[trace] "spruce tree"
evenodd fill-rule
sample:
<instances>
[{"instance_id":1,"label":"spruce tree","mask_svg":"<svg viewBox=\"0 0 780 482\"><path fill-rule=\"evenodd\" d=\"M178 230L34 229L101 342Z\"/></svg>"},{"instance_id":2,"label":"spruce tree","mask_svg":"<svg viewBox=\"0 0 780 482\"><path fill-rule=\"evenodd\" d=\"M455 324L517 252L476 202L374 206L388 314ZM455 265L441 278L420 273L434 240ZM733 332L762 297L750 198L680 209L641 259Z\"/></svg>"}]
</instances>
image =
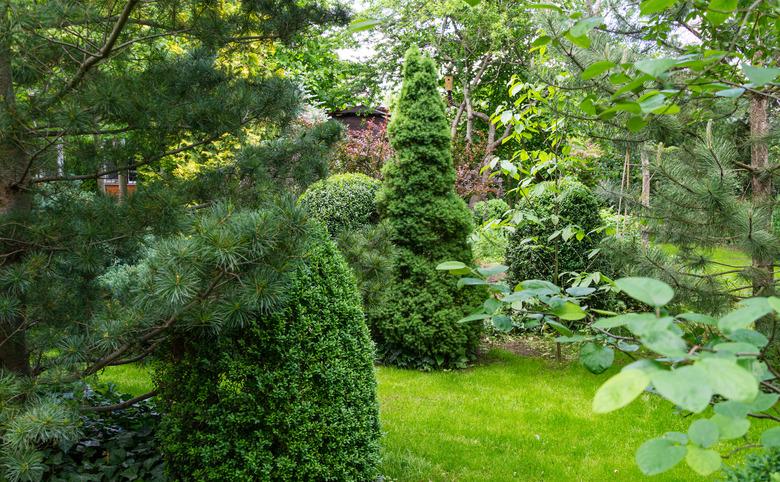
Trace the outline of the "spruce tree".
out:
<instances>
[{"instance_id":1,"label":"spruce tree","mask_svg":"<svg viewBox=\"0 0 780 482\"><path fill-rule=\"evenodd\" d=\"M434 269L438 263L450 260L471 261L471 251L465 239L473 228L470 211L454 191L455 175L450 148L450 137L442 99L438 91L436 69L432 60L420 54L417 48L411 48L406 55L401 93L387 132L396 155L384 167L384 181L377 200L381 217L389 223L392 239L397 248L393 280L387 290L386 301L371 311L371 323L384 360L403 366L430 367L463 366L475 352L481 329L479 323L457 323L468 311L468 305L480 297L474 290L459 290L455 279Z\"/></svg>"}]
</instances>

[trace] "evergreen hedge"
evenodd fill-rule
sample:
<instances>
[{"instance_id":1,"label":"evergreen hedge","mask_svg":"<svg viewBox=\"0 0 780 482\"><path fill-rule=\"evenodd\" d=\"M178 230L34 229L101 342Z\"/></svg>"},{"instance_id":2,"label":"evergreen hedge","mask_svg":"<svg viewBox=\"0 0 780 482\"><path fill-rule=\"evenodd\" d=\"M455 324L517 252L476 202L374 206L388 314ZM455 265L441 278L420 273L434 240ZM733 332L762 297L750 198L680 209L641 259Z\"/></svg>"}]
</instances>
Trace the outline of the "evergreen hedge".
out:
<instances>
[{"instance_id":1,"label":"evergreen hedge","mask_svg":"<svg viewBox=\"0 0 780 482\"><path fill-rule=\"evenodd\" d=\"M308 247L306 257L290 280L288 301L283 308L257 318L232 335L192 340L171 362L162 364L156 375L164 418L159 430L162 448L170 475L174 480L301 480L363 481L376 479L379 456L379 424L373 361L374 351L364 321L354 280L334 244L321 232Z\"/></svg>"},{"instance_id":2,"label":"evergreen hedge","mask_svg":"<svg viewBox=\"0 0 780 482\"><path fill-rule=\"evenodd\" d=\"M556 284L565 283L566 280L558 280L559 276L566 272L601 271L603 261L601 257L589 258L593 249L597 248L603 237L602 232L593 232L603 224L600 215L600 199L588 188L579 182L565 181L560 184L559 189L555 189L553 184L547 184L544 189L540 189L531 193L518 204L517 208L535 216L537 221L528 218L517 226L507 249L506 262L509 267L508 280L513 285L525 280L536 279L551 281ZM587 235L579 240L574 236L565 240L562 235L549 239L557 231L563 229L570 225L575 225L581 228Z\"/></svg>"},{"instance_id":3,"label":"evergreen hedge","mask_svg":"<svg viewBox=\"0 0 780 482\"><path fill-rule=\"evenodd\" d=\"M299 202L315 218L325 223L331 235L336 235L368 225L377 223L377 214L375 200L376 194L380 187L380 181L360 173L347 173L334 175L314 183L301 195Z\"/></svg>"},{"instance_id":4,"label":"evergreen hedge","mask_svg":"<svg viewBox=\"0 0 780 482\"><path fill-rule=\"evenodd\" d=\"M434 270L439 262L451 260L471 261L472 254L466 240L473 227L470 210L454 191L455 173L451 155L449 129L437 83L436 69L432 60L422 56L415 47L406 53L401 95L388 128L389 138L396 155L384 166L383 184L377 198L380 215L388 224L393 242L397 248L392 279L388 282L386 301L370 309L370 322L384 361L402 366L423 368L464 366L475 353L481 330L480 322L458 323L459 319L480 303L483 295L479 290L459 290L456 277Z\"/></svg>"}]
</instances>

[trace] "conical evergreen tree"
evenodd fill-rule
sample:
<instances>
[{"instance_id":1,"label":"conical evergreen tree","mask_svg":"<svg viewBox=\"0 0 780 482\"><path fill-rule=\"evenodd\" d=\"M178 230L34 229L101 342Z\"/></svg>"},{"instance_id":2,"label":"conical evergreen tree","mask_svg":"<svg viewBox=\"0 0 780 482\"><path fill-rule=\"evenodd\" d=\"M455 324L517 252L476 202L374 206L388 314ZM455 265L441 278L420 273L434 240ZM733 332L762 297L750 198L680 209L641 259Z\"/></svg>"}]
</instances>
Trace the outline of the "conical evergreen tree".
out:
<instances>
[{"instance_id":1,"label":"conical evergreen tree","mask_svg":"<svg viewBox=\"0 0 780 482\"><path fill-rule=\"evenodd\" d=\"M437 88L437 75L433 61L413 48L407 52L404 70L402 91L388 131L395 155L384 169L384 182L378 196L380 215L389 223L392 238L398 250L393 281L387 292L387 300L371 312L372 325L380 350L386 361L403 366L431 367L462 366L475 351L481 328L478 323L461 324L457 321L466 314L468 305L480 297L474 290L459 290L453 277L436 271L435 266L442 261L453 260L470 261L472 256L466 238L472 227L471 215L466 205L454 191L455 174L450 149L450 138L443 104Z\"/></svg>"}]
</instances>

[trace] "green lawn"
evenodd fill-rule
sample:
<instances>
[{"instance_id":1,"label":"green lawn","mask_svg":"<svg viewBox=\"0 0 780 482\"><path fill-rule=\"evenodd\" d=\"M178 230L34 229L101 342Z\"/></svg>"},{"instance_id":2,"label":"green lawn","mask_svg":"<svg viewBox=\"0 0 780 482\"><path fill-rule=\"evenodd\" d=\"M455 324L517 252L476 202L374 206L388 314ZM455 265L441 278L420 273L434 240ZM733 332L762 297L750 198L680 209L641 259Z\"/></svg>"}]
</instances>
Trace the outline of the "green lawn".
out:
<instances>
[{"instance_id":1,"label":"green lawn","mask_svg":"<svg viewBox=\"0 0 780 482\"><path fill-rule=\"evenodd\" d=\"M378 368L379 389L384 437L383 472L389 480L408 481L607 481L632 481L644 479L633 463L633 452L643 441L669 430L685 431L688 422L677 417L668 403L648 394L641 395L640 400L610 416L592 414L590 407L594 391L612 372L595 377L575 363L561 365L549 360L520 357L501 350L492 350L482 365L463 371L427 373L382 367ZM113 381L123 391L137 395L151 389L148 374L144 367L112 367L104 372L103 379ZM686 469L677 468L669 473L645 479L655 481L679 481L702 480Z\"/></svg>"}]
</instances>

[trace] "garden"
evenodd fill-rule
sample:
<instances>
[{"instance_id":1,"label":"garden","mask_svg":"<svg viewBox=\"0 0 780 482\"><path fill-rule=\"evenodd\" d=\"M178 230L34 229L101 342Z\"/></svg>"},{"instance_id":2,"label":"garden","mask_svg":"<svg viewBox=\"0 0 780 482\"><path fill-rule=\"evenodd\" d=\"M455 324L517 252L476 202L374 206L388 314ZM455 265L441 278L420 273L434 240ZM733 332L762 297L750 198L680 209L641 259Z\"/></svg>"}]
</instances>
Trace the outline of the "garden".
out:
<instances>
[{"instance_id":1,"label":"garden","mask_svg":"<svg viewBox=\"0 0 780 482\"><path fill-rule=\"evenodd\" d=\"M508 0L388 0L60 1L0 0L0 481L638 481L780 481L780 299L776 266L780 257L779 172L780 6L769 0L607 0L540 3Z\"/></svg>"}]
</instances>

